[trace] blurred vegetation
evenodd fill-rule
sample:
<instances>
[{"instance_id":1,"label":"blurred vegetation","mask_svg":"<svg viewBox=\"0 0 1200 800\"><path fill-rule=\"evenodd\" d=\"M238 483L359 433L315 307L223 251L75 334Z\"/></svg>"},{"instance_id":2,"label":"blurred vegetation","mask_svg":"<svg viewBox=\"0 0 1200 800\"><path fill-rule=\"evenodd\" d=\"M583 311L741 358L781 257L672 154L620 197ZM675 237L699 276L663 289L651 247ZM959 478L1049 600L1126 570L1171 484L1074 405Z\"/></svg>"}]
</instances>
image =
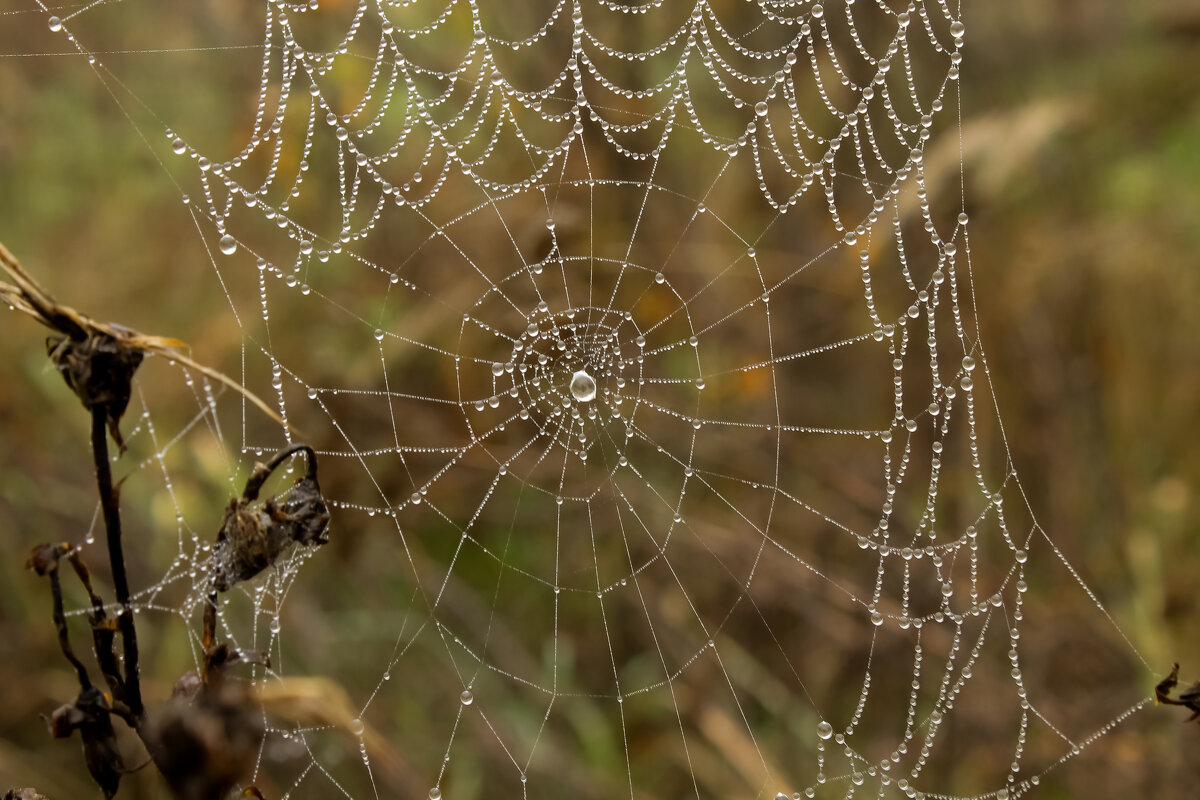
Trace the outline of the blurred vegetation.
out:
<instances>
[{"instance_id":1,"label":"blurred vegetation","mask_svg":"<svg viewBox=\"0 0 1200 800\"><path fill-rule=\"evenodd\" d=\"M1200 408L1200 8L1185 0L1128 3L1117 0L1016 0L1006 3L968 3L962 136L974 277L988 364L1009 444L1034 513L1156 671L1180 660L1186 679L1200 674L1197 579L1200 569L1200 438L1195 431ZM0 237L62 301L133 327L194 342L197 359L226 358L238 347L225 310L193 303L194 284L212 268L177 193L108 90L129 101L76 56L23 56L58 51L60 44L37 25L0 15ZM37 541L79 537L96 507L87 450L87 418L45 360L40 331L26 319L7 314L0 340L0 545L0 784L39 774L39 788L53 798L83 797L91 794L75 744L51 743L38 718L72 693L72 679L56 650L44 588L22 569L25 552ZM1038 797L1194 797L1200 776L1200 731L1159 710L1139 714L1095 750L1051 776ZM378 621L364 618L355 587L289 597L289 624L339 629L348 648L369 640ZM1042 654L1129 653L1112 631L1062 618L1055 629L1070 633L1024 644ZM362 546L336 537L324 557L383 592L398 591ZM142 636L154 675L177 673L190 664L178 629L159 636L152 625ZM1158 676L1123 663L1111 667L1113 694L1128 695L1131 679L1148 695ZM186 467L210 478L196 493L220 496L225 462L199 454ZM225 15L226 42L246 36L236 3L213 3ZM1035 586L1033 602L1054 607L1056 594L1075 587ZM588 754L598 763L620 762L597 740ZM130 779L143 796L155 796L150 775ZM401 709L394 724L421 718L420 709ZM163 520L150 511L139 531ZM251 63L229 58L230 73ZM586 733L587 718L571 721Z\"/></svg>"}]
</instances>

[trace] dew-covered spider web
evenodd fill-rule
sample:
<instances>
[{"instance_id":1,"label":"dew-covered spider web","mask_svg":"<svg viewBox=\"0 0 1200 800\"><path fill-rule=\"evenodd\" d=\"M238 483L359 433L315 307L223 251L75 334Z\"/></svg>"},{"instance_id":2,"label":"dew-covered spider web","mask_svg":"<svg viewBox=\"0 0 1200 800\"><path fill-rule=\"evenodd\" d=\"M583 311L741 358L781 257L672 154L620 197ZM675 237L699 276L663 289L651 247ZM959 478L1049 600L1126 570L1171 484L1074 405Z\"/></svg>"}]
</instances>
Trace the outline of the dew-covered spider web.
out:
<instances>
[{"instance_id":1,"label":"dew-covered spider web","mask_svg":"<svg viewBox=\"0 0 1200 800\"><path fill-rule=\"evenodd\" d=\"M194 236L179 245L209 252L209 271L183 277L221 320L231 373L276 408L290 430L198 376L185 377L194 416L163 434L146 393L130 417L125 470L176 489L197 463L210 464L231 496L255 459L300 438L316 448L333 514L331 544L267 573L221 612L221 635L273 659L245 673L271 702L255 782L267 797L591 798L1036 797L1038 784L1147 702L1138 690L1084 704L1061 702L1061 660L1023 645L1023 636L1065 619L1030 600L1030 582L1062 583L1079 617L1113 633L1108 612L1027 505L995 408L972 283L970 220L959 155L960 70L969 68L970 8L933 0L614 2L610 0L324 0L252 3L98 1L26 11L105 88L176 187ZM196 513L179 491L169 496L179 547L138 596L142 608L189 625L193 649L219 507ZM220 359L219 344L197 345L197 358ZM333 610L310 597L344 597Z\"/></svg>"}]
</instances>

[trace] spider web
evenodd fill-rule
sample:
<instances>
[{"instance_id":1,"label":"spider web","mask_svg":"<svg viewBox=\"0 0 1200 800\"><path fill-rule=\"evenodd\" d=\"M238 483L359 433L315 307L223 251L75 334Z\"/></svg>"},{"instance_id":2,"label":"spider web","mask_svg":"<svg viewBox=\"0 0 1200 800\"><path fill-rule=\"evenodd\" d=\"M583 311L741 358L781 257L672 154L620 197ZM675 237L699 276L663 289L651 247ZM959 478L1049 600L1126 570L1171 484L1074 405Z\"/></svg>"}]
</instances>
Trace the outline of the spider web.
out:
<instances>
[{"instance_id":1,"label":"spider web","mask_svg":"<svg viewBox=\"0 0 1200 800\"><path fill-rule=\"evenodd\" d=\"M1146 703L1142 698L1072 717L1044 687L1055 665L1021 647L1023 631L1051 620L1025 597L1033 579L1068 581L1086 613L1113 621L1027 507L996 413L978 330L958 144L959 72L967 36L959 7L937 2L544 2L268 2L243 19L218 4L191 11L193 30L116 23L143 15L177 24L186 14L174 5L100 1L68 9L42 8L51 31L81 53L163 162L213 259L206 290L222 299L241 346L241 378L317 449L334 515L333 537L358 541L388 580L345 588L356 645L309 640L285 612L310 585L332 580L327 553L298 553L222 611L222 631L240 646L273 654L253 678L267 697L296 690L288 678L321 673L346 689L314 711L274 705L255 781L283 797L1018 797ZM170 456L194 438L217 442L229 488L257 457L293 440L243 407L237 431L223 422L216 388L186 376L196 414L166 443L146 410L131 428L134 470L178 476ZM139 594L139 608L179 617L194 629L206 579L208 528L174 495L180 545L168 571ZM240 69L227 128L168 96L204 90L203 75ZM205 39L206 15L261 39L250 48ZM165 54L152 76L127 57Z\"/></svg>"}]
</instances>

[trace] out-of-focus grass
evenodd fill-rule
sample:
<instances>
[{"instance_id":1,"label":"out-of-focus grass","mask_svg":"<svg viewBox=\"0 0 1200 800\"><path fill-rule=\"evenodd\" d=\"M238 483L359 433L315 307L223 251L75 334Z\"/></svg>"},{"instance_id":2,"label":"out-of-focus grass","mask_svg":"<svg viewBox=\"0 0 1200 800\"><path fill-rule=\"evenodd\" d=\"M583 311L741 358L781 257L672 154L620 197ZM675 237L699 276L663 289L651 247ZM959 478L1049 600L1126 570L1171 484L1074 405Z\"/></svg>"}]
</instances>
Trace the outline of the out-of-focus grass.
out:
<instances>
[{"instance_id":1,"label":"out-of-focus grass","mask_svg":"<svg viewBox=\"0 0 1200 800\"><path fill-rule=\"evenodd\" d=\"M984 341L1008 441L1035 513L1154 669L1179 659L1188 675L1200 674L1200 644L1195 637L1200 546L1196 490L1200 477L1200 313L1200 38L1200 14L1184 3L1030 2L968 6L963 131L972 257ZM196 342L198 357L227 358L233 347L223 309L194 305L190 285L210 267L172 186L120 111L80 58L0 58L0 96L5 97L0 141L0 236L61 299L112 320ZM84 414L42 356L41 333L26 319L7 314L0 340L0 505L5 553L0 570L0 776L40 773L42 790L55 797L87 796L76 745L50 742L36 717L72 694L72 682L53 641L44 587L21 569L25 549L39 540L78 537L94 510ZM1043 796L1192 796L1200 746L1194 727L1164 726L1147 711L1130 731L1111 733L1103 764L1093 755L1053 776ZM356 615L357 589L289 597L288 625L300 631L299 619L344 633L347 648L380 646L371 636L379 623ZM336 541L325 555L378 591L398 591L361 547ZM604 741L588 742L588 707L582 703L573 720L599 779L624 767ZM165 674L178 667L170 651L180 641L147 628L147 659ZM11 40L0 22L0 53L50 50L52 42ZM1033 602L1046 606L1075 587L1035 582ZM705 723L714 740L737 750L736 732L714 717ZM1108 631L1083 630L1099 648L1124 648ZM422 710L399 709L392 724L421 724ZM157 329L163 307L173 309L173 330ZM1048 651L1051 642L1026 641L1026 647Z\"/></svg>"}]
</instances>

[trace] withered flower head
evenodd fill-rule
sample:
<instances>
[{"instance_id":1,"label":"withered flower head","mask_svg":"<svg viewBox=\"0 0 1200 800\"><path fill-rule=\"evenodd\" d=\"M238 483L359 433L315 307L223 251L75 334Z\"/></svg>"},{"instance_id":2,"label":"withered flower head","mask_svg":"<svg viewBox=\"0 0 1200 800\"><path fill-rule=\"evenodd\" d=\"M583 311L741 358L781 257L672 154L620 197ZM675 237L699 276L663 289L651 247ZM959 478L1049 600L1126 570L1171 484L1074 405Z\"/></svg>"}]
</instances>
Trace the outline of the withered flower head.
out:
<instances>
[{"instance_id":1,"label":"withered flower head","mask_svg":"<svg viewBox=\"0 0 1200 800\"><path fill-rule=\"evenodd\" d=\"M0 242L0 267L15 283L0 282L0 300L17 310L29 315L58 334L47 340L49 356L68 384L88 410L104 407L107 425L115 441L124 449L118 426L131 398L131 380L146 353L157 353L230 387L240 393L272 419L286 426L280 416L259 397L227 376L201 364L181 352L187 345L178 339L144 334L121 325L98 322L68 306L60 304L27 273L10 251Z\"/></svg>"},{"instance_id":2,"label":"withered flower head","mask_svg":"<svg viewBox=\"0 0 1200 800\"><path fill-rule=\"evenodd\" d=\"M68 385L88 410L101 406L105 411L108 427L115 442L123 448L123 442L118 425L128 406L132 391L132 379L144 356L144 352L116 338L105 331L94 329L81 338L74 336L52 337L47 340L48 354ZM109 328L120 330L119 326L110 324Z\"/></svg>"},{"instance_id":3,"label":"withered flower head","mask_svg":"<svg viewBox=\"0 0 1200 800\"><path fill-rule=\"evenodd\" d=\"M1189 722L1200 718L1200 682L1195 682L1180 692L1176 698L1172 698L1170 694L1178 684L1179 663L1175 663L1171 672L1155 686L1156 703L1182 706L1192 711L1192 715L1185 721Z\"/></svg>"},{"instance_id":4,"label":"withered flower head","mask_svg":"<svg viewBox=\"0 0 1200 800\"><path fill-rule=\"evenodd\" d=\"M245 487L242 497L231 500L226 510L211 561L213 586L218 591L225 591L237 583L251 579L273 564L290 545L317 546L328 542L329 510L318 485L315 453L307 445L297 444L277 453L266 465L257 464ZM259 491L266 480L287 458L302 451L307 455L308 472L282 496L270 498L260 505L256 504Z\"/></svg>"},{"instance_id":5,"label":"withered flower head","mask_svg":"<svg viewBox=\"0 0 1200 800\"><path fill-rule=\"evenodd\" d=\"M1179 703L1193 712L1191 717L1185 721L1191 721L1200 718L1200 682L1196 682L1179 693L1178 698Z\"/></svg>"}]
</instances>

